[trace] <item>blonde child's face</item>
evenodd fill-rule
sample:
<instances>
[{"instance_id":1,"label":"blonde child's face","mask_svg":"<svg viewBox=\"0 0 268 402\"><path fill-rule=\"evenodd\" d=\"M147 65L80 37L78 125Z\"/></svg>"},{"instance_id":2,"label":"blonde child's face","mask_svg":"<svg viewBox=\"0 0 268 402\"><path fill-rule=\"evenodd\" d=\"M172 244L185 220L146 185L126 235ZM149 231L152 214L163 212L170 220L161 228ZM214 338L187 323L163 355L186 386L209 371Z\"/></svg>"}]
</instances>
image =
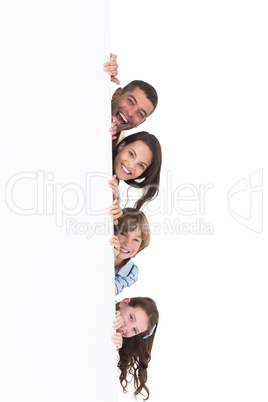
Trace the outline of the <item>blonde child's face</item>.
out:
<instances>
[{"instance_id":1,"label":"blonde child's face","mask_svg":"<svg viewBox=\"0 0 268 402\"><path fill-rule=\"evenodd\" d=\"M148 317L144 310L139 307L132 307L124 303L125 298L119 305L119 311L123 319L123 326L118 329L117 332L121 333L123 337L132 337L141 333L146 332L149 326L149 322ZM120 307L121 303L123 305Z\"/></svg>"},{"instance_id":2,"label":"blonde child's face","mask_svg":"<svg viewBox=\"0 0 268 402\"><path fill-rule=\"evenodd\" d=\"M114 159L114 172L118 180L123 180L125 181L135 179L142 175L146 169L150 166L153 160L153 153L143 141L139 140L132 143L126 145L124 141L118 148L118 153Z\"/></svg>"},{"instance_id":3,"label":"blonde child's face","mask_svg":"<svg viewBox=\"0 0 268 402\"><path fill-rule=\"evenodd\" d=\"M141 233L141 229L140 227L130 232L121 232L117 234L118 239L120 244L120 250L117 258L121 259L122 260L130 258L136 255L141 245L142 241Z\"/></svg>"}]
</instances>

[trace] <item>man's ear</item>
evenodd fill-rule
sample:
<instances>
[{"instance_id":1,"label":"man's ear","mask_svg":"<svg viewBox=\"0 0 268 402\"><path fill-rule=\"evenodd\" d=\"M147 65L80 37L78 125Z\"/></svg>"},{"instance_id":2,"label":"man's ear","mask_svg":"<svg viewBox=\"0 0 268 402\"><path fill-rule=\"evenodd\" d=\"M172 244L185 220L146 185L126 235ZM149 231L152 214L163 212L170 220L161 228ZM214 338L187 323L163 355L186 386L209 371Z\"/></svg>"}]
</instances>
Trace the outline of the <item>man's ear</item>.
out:
<instances>
[{"instance_id":1,"label":"man's ear","mask_svg":"<svg viewBox=\"0 0 268 402\"><path fill-rule=\"evenodd\" d=\"M119 97L123 89L120 87L119 88L118 87L112 96L112 101L113 101Z\"/></svg>"},{"instance_id":2,"label":"man's ear","mask_svg":"<svg viewBox=\"0 0 268 402\"><path fill-rule=\"evenodd\" d=\"M122 300L119 304L119 308L121 308L125 307L129 304L130 300L130 298L126 298Z\"/></svg>"}]
</instances>

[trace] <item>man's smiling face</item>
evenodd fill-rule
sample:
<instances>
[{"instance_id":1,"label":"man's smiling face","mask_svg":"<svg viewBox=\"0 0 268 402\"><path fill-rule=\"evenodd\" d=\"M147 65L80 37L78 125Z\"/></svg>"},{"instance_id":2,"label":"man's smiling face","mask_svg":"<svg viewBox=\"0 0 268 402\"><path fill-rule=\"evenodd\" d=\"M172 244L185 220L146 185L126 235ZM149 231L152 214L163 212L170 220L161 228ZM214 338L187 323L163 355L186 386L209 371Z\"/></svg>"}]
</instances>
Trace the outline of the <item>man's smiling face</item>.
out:
<instances>
[{"instance_id":1,"label":"man's smiling face","mask_svg":"<svg viewBox=\"0 0 268 402\"><path fill-rule=\"evenodd\" d=\"M148 116L152 113L154 109L153 105L150 100L146 98L145 92L140 89L141 88L136 87L133 91L128 91L124 93L117 96L112 102L112 116L115 117L118 131L127 130L138 126L145 121Z\"/></svg>"}]
</instances>

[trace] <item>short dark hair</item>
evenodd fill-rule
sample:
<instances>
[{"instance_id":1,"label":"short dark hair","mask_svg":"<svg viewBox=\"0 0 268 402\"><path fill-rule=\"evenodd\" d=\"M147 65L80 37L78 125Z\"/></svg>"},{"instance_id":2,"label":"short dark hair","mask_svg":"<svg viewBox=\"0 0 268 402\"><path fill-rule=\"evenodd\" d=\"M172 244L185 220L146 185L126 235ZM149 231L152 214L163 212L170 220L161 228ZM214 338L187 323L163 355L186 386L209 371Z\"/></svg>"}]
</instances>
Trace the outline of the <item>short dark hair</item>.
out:
<instances>
[{"instance_id":1,"label":"short dark hair","mask_svg":"<svg viewBox=\"0 0 268 402\"><path fill-rule=\"evenodd\" d=\"M147 99L151 102L153 106L153 111L150 113L154 113L153 112L157 106L158 102L158 96L156 91L154 87L151 85L143 81L139 80L135 80L131 82L124 87L121 93L122 94L129 91L131 92L132 91L136 88L138 87L140 89L145 93Z\"/></svg>"}]
</instances>

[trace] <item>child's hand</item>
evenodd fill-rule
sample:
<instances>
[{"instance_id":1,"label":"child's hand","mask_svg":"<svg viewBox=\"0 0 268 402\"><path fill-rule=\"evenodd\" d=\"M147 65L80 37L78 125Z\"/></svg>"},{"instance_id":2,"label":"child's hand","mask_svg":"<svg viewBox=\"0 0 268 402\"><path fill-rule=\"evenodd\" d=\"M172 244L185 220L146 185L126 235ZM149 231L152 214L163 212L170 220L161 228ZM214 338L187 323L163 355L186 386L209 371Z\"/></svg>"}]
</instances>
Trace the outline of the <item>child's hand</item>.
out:
<instances>
[{"instance_id":1,"label":"child's hand","mask_svg":"<svg viewBox=\"0 0 268 402\"><path fill-rule=\"evenodd\" d=\"M113 205L110 209L110 214L112 218L114 221L114 225L117 225L118 223L118 218L122 216L123 214L123 212L119 204L117 199L113 201Z\"/></svg>"},{"instance_id":2,"label":"child's hand","mask_svg":"<svg viewBox=\"0 0 268 402\"><path fill-rule=\"evenodd\" d=\"M109 130L111 135L112 135L112 140L113 140L117 139L117 135L116 137L117 132L117 128L116 121L115 117L112 116L111 122L111 126Z\"/></svg>"},{"instance_id":3,"label":"child's hand","mask_svg":"<svg viewBox=\"0 0 268 402\"><path fill-rule=\"evenodd\" d=\"M121 315L119 311L116 311L116 315L112 325L113 329L116 330L120 328L125 325L125 324Z\"/></svg>"},{"instance_id":4,"label":"child's hand","mask_svg":"<svg viewBox=\"0 0 268 402\"><path fill-rule=\"evenodd\" d=\"M115 259L118 255L120 250L120 243L117 236L115 235L114 234L110 240L111 247L112 245L113 247L114 255Z\"/></svg>"},{"instance_id":5,"label":"child's hand","mask_svg":"<svg viewBox=\"0 0 268 402\"><path fill-rule=\"evenodd\" d=\"M118 78L115 78L118 74L117 55L111 53L110 56L110 61L105 63L104 64L104 71L108 72L108 73L111 77L111 81L117 84L118 86L120 83L120 82Z\"/></svg>"},{"instance_id":6,"label":"child's hand","mask_svg":"<svg viewBox=\"0 0 268 402\"><path fill-rule=\"evenodd\" d=\"M121 333L119 333L115 332L112 336L111 338L113 342L117 349L120 349L122 347L123 343L123 338Z\"/></svg>"},{"instance_id":7,"label":"child's hand","mask_svg":"<svg viewBox=\"0 0 268 402\"><path fill-rule=\"evenodd\" d=\"M109 179L109 185L112 189L113 193L113 200L117 200L119 196L118 183L117 178L116 180L116 175L114 174L111 179L110 181Z\"/></svg>"}]
</instances>

